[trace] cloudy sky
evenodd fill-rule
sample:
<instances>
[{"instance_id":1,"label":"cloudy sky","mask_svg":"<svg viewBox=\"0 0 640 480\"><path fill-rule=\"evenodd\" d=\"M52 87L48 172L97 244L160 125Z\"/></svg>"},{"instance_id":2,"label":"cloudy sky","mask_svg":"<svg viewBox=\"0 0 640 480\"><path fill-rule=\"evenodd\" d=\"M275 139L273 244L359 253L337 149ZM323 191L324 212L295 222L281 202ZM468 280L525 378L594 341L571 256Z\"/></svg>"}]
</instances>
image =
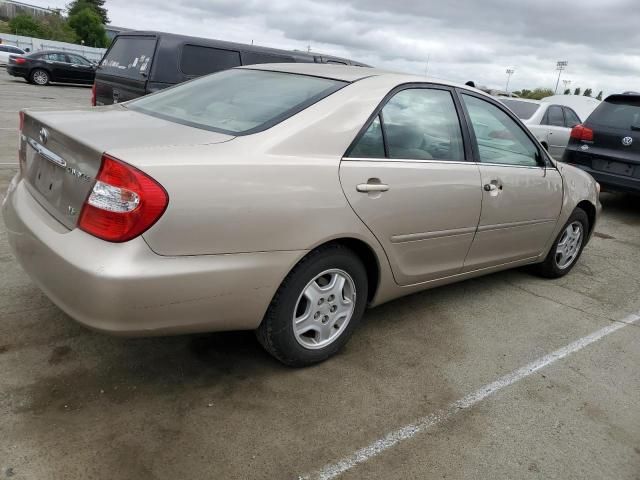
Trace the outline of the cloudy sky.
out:
<instances>
[{"instance_id":1,"label":"cloudy sky","mask_svg":"<svg viewBox=\"0 0 640 480\"><path fill-rule=\"evenodd\" d=\"M505 88L507 67L515 69L509 89L544 87L554 88L557 79L556 60L566 60L570 63L562 78L571 81L570 87L592 88L595 96L599 90L609 93L626 90L640 90L640 0L344 0L336 1L310 0L174 0L167 2L154 0L107 0L106 4L112 24L133 29L151 29L249 43L288 49L308 49L352 58L378 67L420 74L463 82L472 79L477 83L499 88ZM42 6L63 7L69 0L25 0Z\"/></svg>"}]
</instances>

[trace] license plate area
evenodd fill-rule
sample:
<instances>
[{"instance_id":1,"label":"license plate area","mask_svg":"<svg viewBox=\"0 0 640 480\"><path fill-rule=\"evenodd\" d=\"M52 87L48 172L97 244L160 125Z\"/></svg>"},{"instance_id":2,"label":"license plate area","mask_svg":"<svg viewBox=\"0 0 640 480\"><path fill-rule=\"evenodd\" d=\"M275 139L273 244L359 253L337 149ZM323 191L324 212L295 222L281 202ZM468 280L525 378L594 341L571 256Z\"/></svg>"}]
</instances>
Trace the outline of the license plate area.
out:
<instances>
[{"instance_id":1,"label":"license plate area","mask_svg":"<svg viewBox=\"0 0 640 480\"><path fill-rule=\"evenodd\" d=\"M593 169L609 173L626 176L632 176L634 171L635 166L634 165L621 162L612 161L600 159L593 159Z\"/></svg>"},{"instance_id":2,"label":"license plate area","mask_svg":"<svg viewBox=\"0 0 640 480\"><path fill-rule=\"evenodd\" d=\"M52 205L58 205L63 191L65 168L58 164L54 163L34 148L31 144L27 142L26 147L26 165L27 179L37 192Z\"/></svg>"}]
</instances>

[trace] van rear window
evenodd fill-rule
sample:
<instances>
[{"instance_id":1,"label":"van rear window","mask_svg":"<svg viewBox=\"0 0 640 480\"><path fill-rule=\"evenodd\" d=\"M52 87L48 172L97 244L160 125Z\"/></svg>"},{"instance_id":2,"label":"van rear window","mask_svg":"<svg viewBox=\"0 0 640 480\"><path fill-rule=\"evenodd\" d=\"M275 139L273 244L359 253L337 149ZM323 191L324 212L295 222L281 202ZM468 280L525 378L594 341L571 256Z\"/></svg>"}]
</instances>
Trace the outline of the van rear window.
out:
<instances>
[{"instance_id":1,"label":"van rear window","mask_svg":"<svg viewBox=\"0 0 640 480\"><path fill-rule=\"evenodd\" d=\"M224 70L241 65L240 57L240 53L235 51L192 45L187 44L183 46L180 65L180 67L183 73L192 76L199 76Z\"/></svg>"},{"instance_id":2,"label":"van rear window","mask_svg":"<svg viewBox=\"0 0 640 480\"><path fill-rule=\"evenodd\" d=\"M107 74L135 79L139 79L143 78L143 74L148 74L151 67L151 63L155 48L156 42L156 37L126 36L121 36L116 38L114 43L100 64L100 70Z\"/></svg>"}]
</instances>

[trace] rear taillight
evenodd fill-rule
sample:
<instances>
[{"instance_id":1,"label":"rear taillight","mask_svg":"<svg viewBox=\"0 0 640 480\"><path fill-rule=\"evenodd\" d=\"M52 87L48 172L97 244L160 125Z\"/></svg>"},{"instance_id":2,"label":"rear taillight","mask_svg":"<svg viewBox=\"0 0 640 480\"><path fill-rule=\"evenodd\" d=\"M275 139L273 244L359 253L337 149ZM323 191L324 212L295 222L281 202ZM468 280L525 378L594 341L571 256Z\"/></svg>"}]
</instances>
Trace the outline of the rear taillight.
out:
<instances>
[{"instance_id":1,"label":"rear taillight","mask_svg":"<svg viewBox=\"0 0 640 480\"><path fill-rule=\"evenodd\" d=\"M18 57L14 59L15 63L19 65L24 64L26 63L26 59L21 57Z\"/></svg>"},{"instance_id":2,"label":"rear taillight","mask_svg":"<svg viewBox=\"0 0 640 480\"><path fill-rule=\"evenodd\" d=\"M581 124L578 124L571 130L570 137L578 140L589 141L593 141L593 130Z\"/></svg>"},{"instance_id":3,"label":"rear taillight","mask_svg":"<svg viewBox=\"0 0 640 480\"><path fill-rule=\"evenodd\" d=\"M91 104L92 106L96 106L96 85L94 81L91 92Z\"/></svg>"},{"instance_id":4,"label":"rear taillight","mask_svg":"<svg viewBox=\"0 0 640 480\"><path fill-rule=\"evenodd\" d=\"M158 220L165 210L168 204L168 195L161 185L143 172L104 153L102 163L94 186L81 211L78 226L84 231L99 238L112 242L125 242L138 236L148 229Z\"/></svg>"}]
</instances>

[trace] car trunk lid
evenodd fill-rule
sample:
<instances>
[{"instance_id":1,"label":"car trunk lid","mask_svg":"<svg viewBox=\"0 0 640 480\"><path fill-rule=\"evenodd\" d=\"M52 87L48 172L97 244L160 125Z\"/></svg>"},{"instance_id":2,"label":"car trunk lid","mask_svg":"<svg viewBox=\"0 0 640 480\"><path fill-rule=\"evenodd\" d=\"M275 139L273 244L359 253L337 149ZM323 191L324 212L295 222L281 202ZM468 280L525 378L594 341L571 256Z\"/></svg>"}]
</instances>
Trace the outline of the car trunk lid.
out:
<instances>
[{"instance_id":1,"label":"car trunk lid","mask_svg":"<svg viewBox=\"0 0 640 480\"><path fill-rule=\"evenodd\" d=\"M120 105L98 109L58 112L24 112L24 120L20 140L20 158L22 174L28 189L34 197L52 216L69 229L75 228L82 206L90 193L101 165L103 153L119 149L162 147L218 143L230 140L235 137L219 133L189 127L128 110Z\"/></svg>"}]
</instances>

